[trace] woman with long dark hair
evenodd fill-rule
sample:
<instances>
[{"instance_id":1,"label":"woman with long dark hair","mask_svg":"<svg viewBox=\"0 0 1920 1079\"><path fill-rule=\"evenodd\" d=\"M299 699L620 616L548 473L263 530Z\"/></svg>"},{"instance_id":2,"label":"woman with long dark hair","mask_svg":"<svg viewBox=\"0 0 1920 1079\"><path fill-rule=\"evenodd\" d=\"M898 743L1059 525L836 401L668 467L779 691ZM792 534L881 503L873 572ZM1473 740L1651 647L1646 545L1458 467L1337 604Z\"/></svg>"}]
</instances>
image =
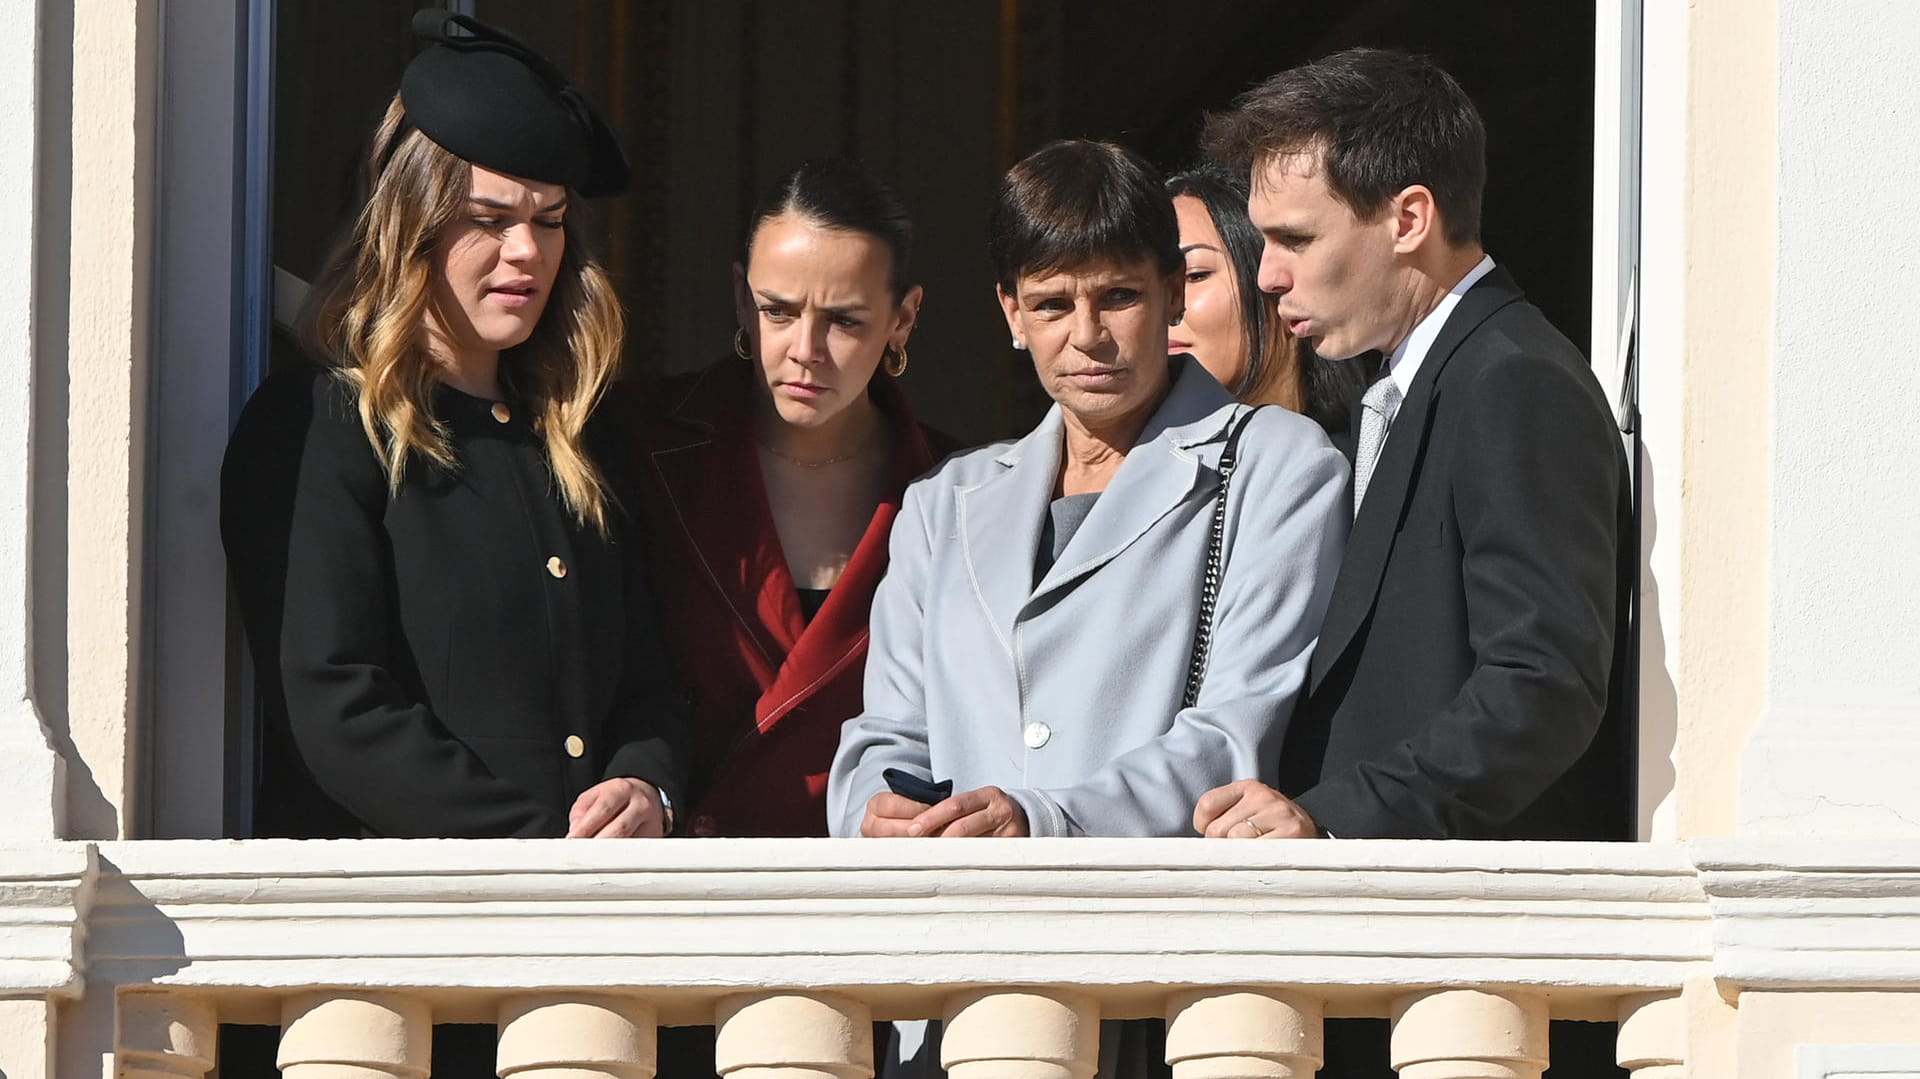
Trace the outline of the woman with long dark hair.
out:
<instances>
[{"instance_id":1,"label":"woman with long dark hair","mask_svg":"<svg viewBox=\"0 0 1920 1079\"><path fill-rule=\"evenodd\" d=\"M1205 164L1170 177L1165 186L1173 198L1180 229L1180 247L1186 262L1186 308L1182 322L1170 330L1169 351L1190 353L1244 404L1275 404L1310 416L1338 443L1350 436L1351 412L1364 390L1370 371L1365 365L1329 363L1287 332L1275 313L1275 300L1257 286L1263 240L1247 216L1247 180L1215 165Z\"/></svg>"}]
</instances>

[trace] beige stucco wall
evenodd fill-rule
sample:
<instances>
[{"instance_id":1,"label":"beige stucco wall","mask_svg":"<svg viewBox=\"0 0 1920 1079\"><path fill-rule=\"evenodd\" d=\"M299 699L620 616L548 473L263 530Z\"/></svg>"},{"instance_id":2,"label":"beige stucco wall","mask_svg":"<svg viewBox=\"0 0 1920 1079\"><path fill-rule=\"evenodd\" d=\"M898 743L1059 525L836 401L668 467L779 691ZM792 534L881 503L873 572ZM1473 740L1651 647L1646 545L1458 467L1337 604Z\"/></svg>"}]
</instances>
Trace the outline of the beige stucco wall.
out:
<instances>
[{"instance_id":1,"label":"beige stucco wall","mask_svg":"<svg viewBox=\"0 0 1920 1079\"><path fill-rule=\"evenodd\" d=\"M55 1074L54 1050L56 1041L54 1004L43 999L0 1000L0 1074L9 1079L51 1079Z\"/></svg>"},{"instance_id":2,"label":"beige stucco wall","mask_svg":"<svg viewBox=\"0 0 1920 1079\"><path fill-rule=\"evenodd\" d=\"M1768 461L1774 224L1774 89L1778 80L1775 0L1698 0L1692 5L1687 40L1683 376L1678 406L1678 475L1654 469L1651 483L1673 485L1682 509L1678 522L1678 633L1669 630L1667 663L1677 704L1675 838L1728 835L1734 828L1741 747L1765 705L1769 564ZM1643 668L1658 670L1658 656L1647 656ZM1667 102L1649 99L1647 110L1667 108Z\"/></svg>"},{"instance_id":3,"label":"beige stucco wall","mask_svg":"<svg viewBox=\"0 0 1920 1079\"><path fill-rule=\"evenodd\" d=\"M67 838L115 838L132 833L139 755L137 708L142 651L140 574L143 550L151 236L154 82L158 4L152 0L84 0L74 7L71 264L69 303L69 413L67 418L68 559L66 584L67 710L76 761L70 761Z\"/></svg>"},{"instance_id":4,"label":"beige stucco wall","mask_svg":"<svg viewBox=\"0 0 1920 1079\"><path fill-rule=\"evenodd\" d=\"M1794 1056L1797 1045L1894 1044L1920 1045L1920 992L1748 992L1740 998L1737 1070L1725 1074L1743 1079L1795 1079Z\"/></svg>"}]
</instances>

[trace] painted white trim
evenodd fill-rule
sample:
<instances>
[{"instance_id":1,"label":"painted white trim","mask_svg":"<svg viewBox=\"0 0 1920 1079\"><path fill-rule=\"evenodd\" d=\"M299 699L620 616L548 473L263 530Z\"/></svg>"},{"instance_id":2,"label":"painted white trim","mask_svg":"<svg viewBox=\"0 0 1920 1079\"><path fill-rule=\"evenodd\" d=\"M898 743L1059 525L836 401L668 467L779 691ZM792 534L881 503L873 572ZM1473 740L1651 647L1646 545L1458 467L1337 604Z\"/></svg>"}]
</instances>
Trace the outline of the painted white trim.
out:
<instances>
[{"instance_id":1,"label":"painted white trim","mask_svg":"<svg viewBox=\"0 0 1920 1079\"><path fill-rule=\"evenodd\" d=\"M73 995L82 983L207 991L234 1022L274 992L325 985L463 991L483 1016L488 992L557 990L644 991L661 1002L664 1023L705 1022L715 1000L740 991L782 987L843 990L879 1001L882 1018L935 1013L942 993L958 985L1067 985L1096 996L1108 1016L1147 1015L1180 987L1292 986L1326 998L1330 1014L1373 1014L1404 991L1429 987L1548 988L1558 1017L1612 1018L1622 997L1713 978L1729 1001L1749 990L1920 990L1920 841L1702 840L1687 845L1348 841L1267 843L1184 840L982 840L963 844L821 840L145 841L0 847L0 995Z\"/></svg>"},{"instance_id":2,"label":"painted white trim","mask_svg":"<svg viewBox=\"0 0 1920 1079\"><path fill-rule=\"evenodd\" d=\"M1911 837L1920 832L1920 783L1915 782L1914 763L1920 760L1920 708L1875 708L1777 704L1767 708L1749 736L1741 755L1739 827L1742 832L1784 837L1800 835L1844 835L1852 837Z\"/></svg>"},{"instance_id":3,"label":"painted white trim","mask_svg":"<svg viewBox=\"0 0 1920 1079\"><path fill-rule=\"evenodd\" d=\"M1890 1045L1847 1045L1803 1044L1795 1047L1794 1068L1795 1079L1865 1079L1870 1076L1888 1079L1920 1079L1920 1044Z\"/></svg>"},{"instance_id":4,"label":"painted white trim","mask_svg":"<svg viewBox=\"0 0 1920 1079\"><path fill-rule=\"evenodd\" d=\"M32 695L32 485L36 283L38 123L38 46L40 26L37 0L0 0L0 24L9 28L0 37L0 190L10 194L0 202L0 387L0 485L0 601L0 836L24 840L51 840L58 836L62 813L61 764Z\"/></svg>"},{"instance_id":5,"label":"painted white trim","mask_svg":"<svg viewBox=\"0 0 1920 1079\"><path fill-rule=\"evenodd\" d=\"M1103 998L1116 1014L1136 1006L1151 1014L1168 986L1295 985L1386 995L1404 988L1459 984L1556 987L1555 1006L1570 1016L1611 1017L1615 996L1674 987L1707 974L1707 914L1683 849L1648 845L1361 842L1274 844L1078 839L992 840L955 844L815 840L170 842L104 844L101 890L88 941L88 977L125 984L272 989L332 984L533 989L651 987L668 1004L767 986L894 987L906 995L958 985L1072 984Z\"/></svg>"},{"instance_id":6,"label":"painted white trim","mask_svg":"<svg viewBox=\"0 0 1920 1079\"><path fill-rule=\"evenodd\" d=\"M146 736L143 833L171 837L216 837L225 834L229 683L227 578L218 525L220 465L231 420L234 360L255 354L265 341L257 332L259 297L249 290L247 244L254 232L246 218L260 201L246 189L242 134L245 117L247 23L240 4L166 4L163 11L154 287L155 355L152 396L148 561L150 645Z\"/></svg>"},{"instance_id":7,"label":"painted white trim","mask_svg":"<svg viewBox=\"0 0 1920 1079\"><path fill-rule=\"evenodd\" d=\"M80 843L46 843L20 846L0 846L0 999L12 996L78 996L82 982L82 928L89 913L98 869L94 846Z\"/></svg>"},{"instance_id":8,"label":"painted white trim","mask_svg":"<svg viewBox=\"0 0 1920 1079\"><path fill-rule=\"evenodd\" d=\"M1715 839L1689 844L1713 919L1713 973L1725 989L1920 989L1920 840Z\"/></svg>"},{"instance_id":9,"label":"painted white trim","mask_svg":"<svg viewBox=\"0 0 1920 1079\"><path fill-rule=\"evenodd\" d=\"M1624 361L1638 319L1633 287L1638 257L1641 64L1641 0L1597 0L1594 105L1594 165L1592 249L1592 317L1589 357L1617 419L1629 397Z\"/></svg>"},{"instance_id":10,"label":"painted white trim","mask_svg":"<svg viewBox=\"0 0 1920 1079\"><path fill-rule=\"evenodd\" d=\"M1642 10L1640 72L1642 109L1639 133L1639 207L1637 249L1639 454L1634 464L1640 483L1641 570L1637 605L1639 636L1640 839L1656 841L1677 837L1674 754L1678 738L1679 636L1682 628L1681 600L1685 423L1687 172L1688 135L1685 103L1688 94L1690 17L1687 4L1655 3Z\"/></svg>"}]
</instances>

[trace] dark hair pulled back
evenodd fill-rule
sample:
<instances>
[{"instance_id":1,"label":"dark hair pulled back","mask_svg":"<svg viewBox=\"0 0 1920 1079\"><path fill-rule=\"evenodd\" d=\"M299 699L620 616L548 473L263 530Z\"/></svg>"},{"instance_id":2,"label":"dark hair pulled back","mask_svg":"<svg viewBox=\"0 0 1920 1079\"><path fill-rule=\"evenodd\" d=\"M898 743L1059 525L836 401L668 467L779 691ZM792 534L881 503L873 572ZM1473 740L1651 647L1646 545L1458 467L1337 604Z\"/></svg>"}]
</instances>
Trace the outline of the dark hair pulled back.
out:
<instances>
[{"instance_id":1,"label":"dark hair pulled back","mask_svg":"<svg viewBox=\"0 0 1920 1079\"><path fill-rule=\"evenodd\" d=\"M913 229L908 213L892 188L854 161L843 158L810 159L783 175L755 207L748 221L742 262L750 261L752 247L760 229L769 219L790 213L826 229L855 232L881 240L890 252L889 283L895 301L901 301L914 284L911 265Z\"/></svg>"}]
</instances>

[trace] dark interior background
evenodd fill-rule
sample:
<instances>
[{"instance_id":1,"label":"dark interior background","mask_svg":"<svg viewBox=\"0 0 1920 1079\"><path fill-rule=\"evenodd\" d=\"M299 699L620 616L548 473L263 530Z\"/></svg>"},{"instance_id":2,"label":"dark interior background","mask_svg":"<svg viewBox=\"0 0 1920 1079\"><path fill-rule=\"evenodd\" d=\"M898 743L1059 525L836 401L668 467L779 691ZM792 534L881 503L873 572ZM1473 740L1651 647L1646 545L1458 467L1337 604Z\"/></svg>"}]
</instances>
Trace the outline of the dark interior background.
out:
<instances>
[{"instance_id":1,"label":"dark interior background","mask_svg":"<svg viewBox=\"0 0 1920 1079\"><path fill-rule=\"evenodd\" d=\"M546 0L472 0L473 13L523 36L566 67L621 130L637 169L635 190L600 206L594 231L631 314L628 375L696 368L726 353L733 328L729 279L744 217L762 187L807 156L854 155L896 184L917 221L917 269L928 296L904 385L925 418L971 441L1010 436L1029 426L1046 404L1022 358L1012 353L993 299L984 248L985 210L1002 169L1048 139L1068 135L1113 139L1138 149L1168 171L1190 163L1201 118L1268 74L1353 44L1408 48L1433 56L1457 76L1482 109L1490 132L1486 245L1573 341L1586 342L1590 312L1594 7L1591 0L1530 4L1453 0L1268 0L969 0L965 3L900 4L890 0ZM358 157L413 48L406 23L420 0L282 0L277 9L274 237L276 265L310 280L355 205Z\"/></svg>"}]
</instances>

